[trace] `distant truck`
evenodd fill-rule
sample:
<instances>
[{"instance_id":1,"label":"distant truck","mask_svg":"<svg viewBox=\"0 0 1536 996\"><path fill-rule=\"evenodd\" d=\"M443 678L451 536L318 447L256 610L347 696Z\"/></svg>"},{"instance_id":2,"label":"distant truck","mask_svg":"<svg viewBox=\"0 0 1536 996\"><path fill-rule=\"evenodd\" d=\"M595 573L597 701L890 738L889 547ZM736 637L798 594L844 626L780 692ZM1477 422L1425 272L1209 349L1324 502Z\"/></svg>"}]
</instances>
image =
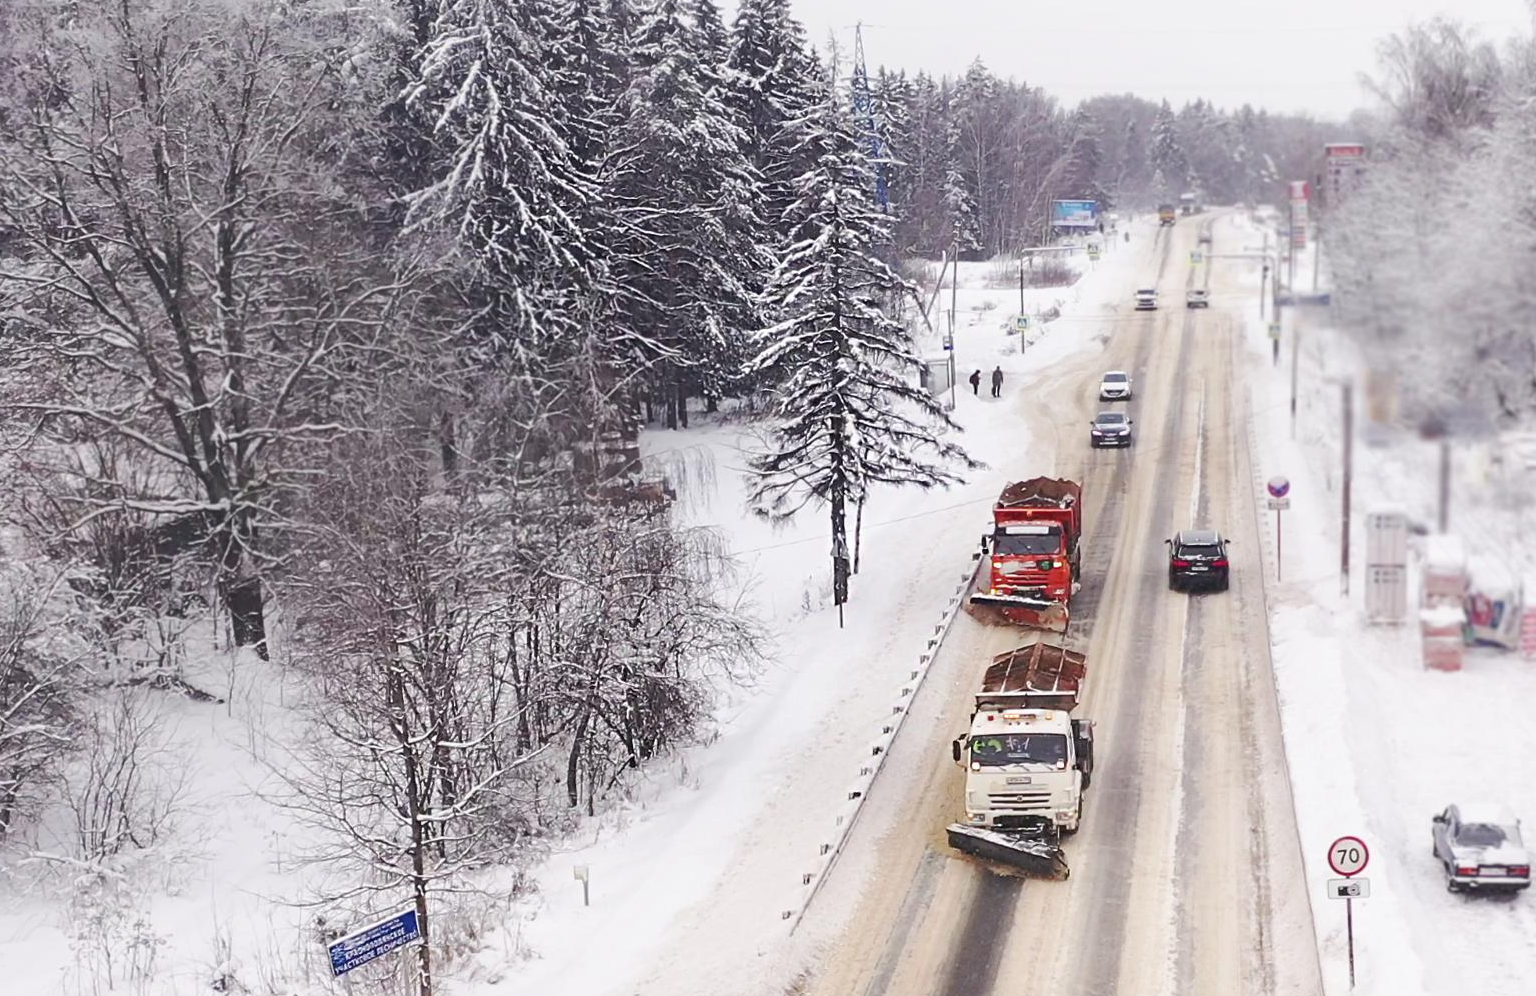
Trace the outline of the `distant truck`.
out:
<instances>
[{"instance_id":1,"label":"distant truck","mask_svg":"<svg viewBox=\"0 0 1536 996\"><path fill-rule=\"evenodd\" d=\"M988 555L979 589L969 599L974 606L994 606L1008 622L1064 634L1070 619L1069 602L1080 584L1080 539L1082 531L1081 485L1070 480L1039 477L1006 485L993 507L993 532L982 540Z\"/></svg>"},{"instance_id":2,"label":"distant truck","mask_svg":"<svg viewBox=\"0 0 1536 996\"><path fill-rule=\"evenodd\" d=\"M1182 215L1189 216L1195 213L1198 209L1198 202L1197 195L1193 193L1185 193L1180 196L1180 210Z\"/></svg>"},{"instance_id":3,"label":"distant truck","mask_svg":"<svg viewBox=\"0 0 1536 996\"><path fill-rule=\"evenodd\" d=\"M1049 643L1036 642L995 657L983 675L968 733L952 742L953 758L965 768L965 822L947 827L949 845L966 853L1063 879L1069 874L1060 845L1061 836L1076 832L1082 819L1084 797L1092 777L1094 726L1090 720L1073 718L1086 674L1086 656Z\"/></svg>"},{"instance_id":4,"label":"distant truck","mask_svg":"<svg viewBox=\"0 0 1536 996\"><path fill-rule=\"evenodd\" d=\"M1161 204L1158 209L1160 225L1165 226L1175 225L1177 217L1175 207L1171 204Z\"/></svg>"}]
</instances>

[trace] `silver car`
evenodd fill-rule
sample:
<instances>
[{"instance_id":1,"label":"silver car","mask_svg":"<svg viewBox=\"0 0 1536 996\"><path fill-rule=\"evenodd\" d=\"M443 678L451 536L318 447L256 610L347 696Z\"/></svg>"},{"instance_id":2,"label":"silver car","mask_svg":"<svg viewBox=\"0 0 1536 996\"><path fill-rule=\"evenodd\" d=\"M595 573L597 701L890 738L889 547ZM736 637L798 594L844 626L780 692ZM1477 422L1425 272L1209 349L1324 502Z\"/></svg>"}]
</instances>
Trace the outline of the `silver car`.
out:
<instances>
[{"instance_id":1,"label":"silver car","mask_svg":"<svg viewBox=\"0 0 1536 996\"><path fill-rule=\"evenodd\" d=\"M1432 819L1433 854L1443 867L1448 891L1518 891L1530 886L1530 861L1521 838L1519 822L1503 807L1451 805Z\"/></svg>"}]
</instances>

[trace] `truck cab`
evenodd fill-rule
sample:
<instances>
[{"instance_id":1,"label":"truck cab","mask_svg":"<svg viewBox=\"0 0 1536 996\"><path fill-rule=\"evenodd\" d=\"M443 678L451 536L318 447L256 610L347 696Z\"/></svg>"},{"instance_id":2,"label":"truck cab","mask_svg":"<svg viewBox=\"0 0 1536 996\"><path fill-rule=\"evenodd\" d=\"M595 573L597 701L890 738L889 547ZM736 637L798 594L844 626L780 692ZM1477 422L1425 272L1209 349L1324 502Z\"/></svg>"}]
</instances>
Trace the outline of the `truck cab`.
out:
<instances>
[{"instance_id":1,"label":"truck cab","mask_svg":"<svg viewBox=\"0 0 1536 996\"><path fill-rule=\"evenodd\" d=\"M1176 213L1174 205L1170 204L1161 204L1158 209L1159 221L1161 226L1170 226L1176 223Z\"/></svg>"},{"instance_id":2,"label":"truck cab","mask_svg":"<svg viewBox=\"0 0 1536 996\"><path fill-rule=\"evenodd\" d=\"M1080 571L1081 487L1074 481L1039 477L1006 485L993 508L993 531L981 541L988 559L971 599L972 605L1000 607L1006 619L1037 628L1064 633L1069 620L1068 604L1075 592Z\"/></svg>"},{"instance_id":3,"label":"truck cab","mask_svg":"<svg viewBox=\"0 0 1536 996\"><path fill-rule=\"evenodd\" d=\"M985 673L968 733L953 742L953 757L966 769L965 824L973 828L1041 834L1051 839L1077 831L1081 819L1083 795L1090 783L1093 764L1093 723L1071 718L1084 672L1084 656L1050 644L1037 643L997 656Z\"/></svg>"},{"instance_id":4,"label":"truck cab","mask_svg":"<svg viewBox=\"0 0 1536 996\"><path fill-rule=\"evenodd\" d=\"M1061 523L1043 521L1039 522L997 525L990 539L990 572L988 593L994 596L1032 596L1053 601L1065 601L1069 597L1072 578L1071 553Z\"/></svg>"}]
</instances>

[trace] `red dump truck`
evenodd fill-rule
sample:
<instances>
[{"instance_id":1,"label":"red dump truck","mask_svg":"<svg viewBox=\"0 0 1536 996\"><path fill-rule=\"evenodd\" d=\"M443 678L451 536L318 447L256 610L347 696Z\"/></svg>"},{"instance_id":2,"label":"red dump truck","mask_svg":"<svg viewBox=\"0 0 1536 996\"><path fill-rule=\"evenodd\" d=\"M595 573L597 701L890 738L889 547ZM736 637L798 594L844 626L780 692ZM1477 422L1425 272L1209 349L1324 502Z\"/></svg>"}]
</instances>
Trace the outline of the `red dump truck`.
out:
<instances>
[{"instance_id":1,"label":"red dump truck","mask_svg":"<svg viewBox=\"0 0 1536 996\"><path fill-rule=\"evenodd\" d=\"M982 542L989 561L979 574L978 590L970 596L972 605L997 609L1008 622L1054 632L1065 632L1070 618L1068 604L1080 583L1081 485L1069 480L1039 477L1007 485L993 507L993 531Z\"/></svg>"}]
</instances>

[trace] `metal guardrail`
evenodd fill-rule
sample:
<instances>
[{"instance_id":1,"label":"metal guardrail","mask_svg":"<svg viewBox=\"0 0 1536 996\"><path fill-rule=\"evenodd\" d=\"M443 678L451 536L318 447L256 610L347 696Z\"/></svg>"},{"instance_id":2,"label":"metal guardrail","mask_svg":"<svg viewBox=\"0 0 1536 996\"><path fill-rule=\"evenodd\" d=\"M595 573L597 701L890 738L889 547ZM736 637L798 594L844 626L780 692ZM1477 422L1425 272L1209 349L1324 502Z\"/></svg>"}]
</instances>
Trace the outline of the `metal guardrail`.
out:
<instances>
[{"instance_id":1,"label":"metal guardrail","mask_svg":"<svg viewBox=\"0 0 1536 996\"><path fill-rule=\"evenodd\" d=\"M911 704L926 678L932 664L949 632L982 563L980 549L971 553L972 563L968 572L960 576L959 581L915 666L900 687L889 718L883 724L879 735L869 746L869 759L861 766L858 776L845 794L843 812L837 813L830 838L819 846L817 861L811 870L802 874L802 885L806 890L797 907L782 911L780 919L792 921L789 933L794 933L835 866L863 809L869 794L909 713Z\"/></svg>"}]
</instances>

